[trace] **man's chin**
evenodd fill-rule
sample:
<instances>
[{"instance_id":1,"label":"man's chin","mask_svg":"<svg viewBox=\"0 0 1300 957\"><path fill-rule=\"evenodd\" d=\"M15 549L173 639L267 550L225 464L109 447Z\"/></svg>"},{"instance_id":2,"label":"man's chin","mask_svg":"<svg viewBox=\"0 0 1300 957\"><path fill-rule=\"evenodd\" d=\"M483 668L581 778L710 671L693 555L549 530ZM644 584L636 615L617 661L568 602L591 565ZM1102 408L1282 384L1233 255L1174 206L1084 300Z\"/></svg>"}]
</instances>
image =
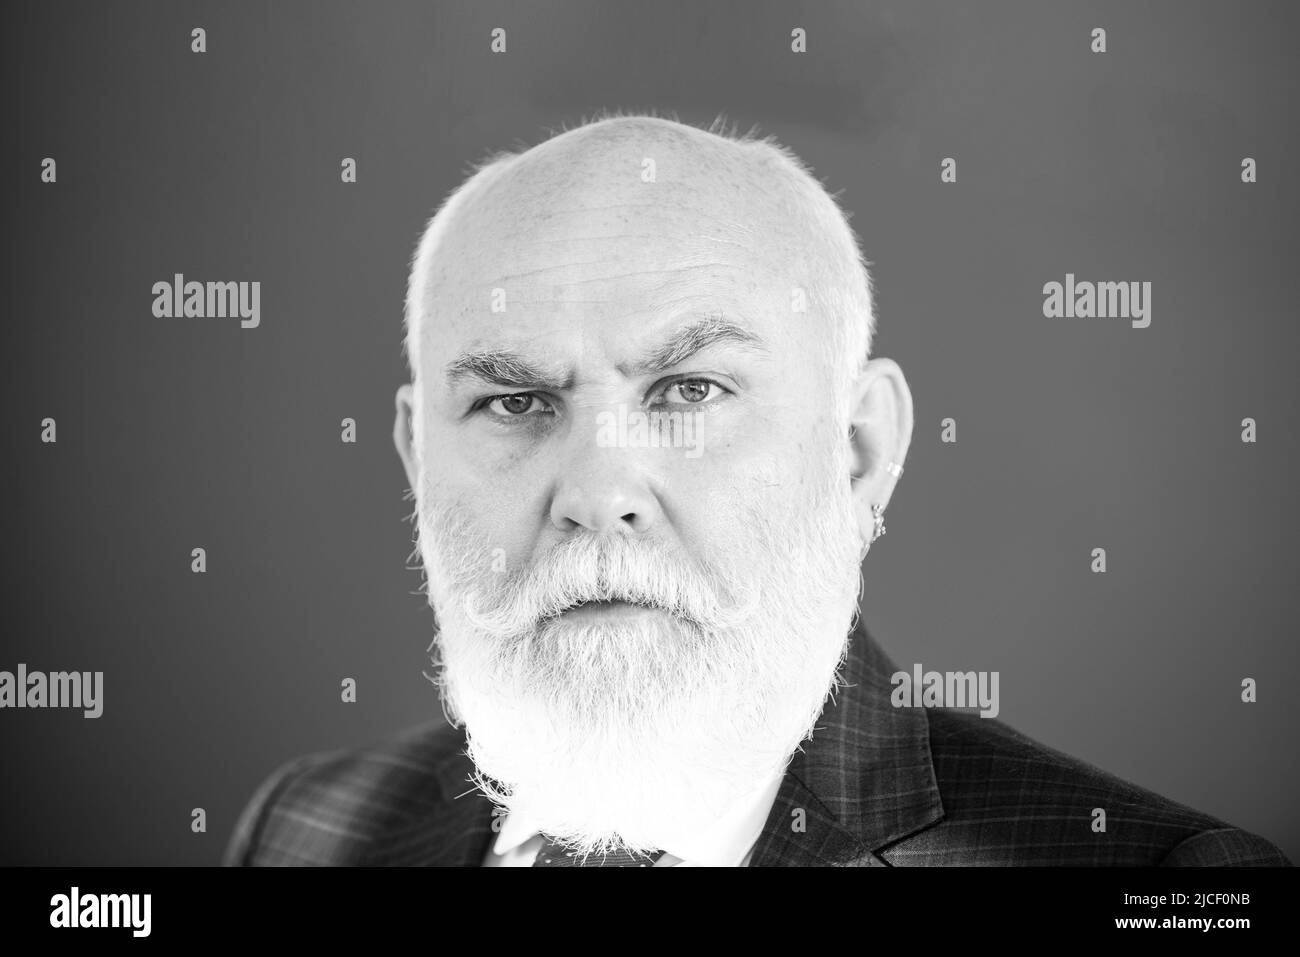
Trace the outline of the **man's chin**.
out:
<instances>
[{"instance_id":1,"label":"man's chin","mask_svg":"<svg viewBox=\"0 0 1300 957\"><path fill-rule=\"evenodd\" d=\"M529 637L503 650L502 661L512 676L512 697L530 699L549 710L557 721L570 705L567 721L580 722L609 718L637 726L646 714L655 714L703 693L700 668L710 662L715 638L685 620L658 609L634 606L588 608L584 606L542 622Z\"/></svg>"}]
</instances>

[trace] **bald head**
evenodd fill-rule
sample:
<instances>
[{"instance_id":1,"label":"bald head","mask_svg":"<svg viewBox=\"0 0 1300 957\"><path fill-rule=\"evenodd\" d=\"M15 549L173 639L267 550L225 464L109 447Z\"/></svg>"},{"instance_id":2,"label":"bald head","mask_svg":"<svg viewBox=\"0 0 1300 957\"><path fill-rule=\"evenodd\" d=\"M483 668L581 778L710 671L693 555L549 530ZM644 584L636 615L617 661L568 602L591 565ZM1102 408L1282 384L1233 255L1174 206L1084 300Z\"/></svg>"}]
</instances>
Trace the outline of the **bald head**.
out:
<instances>
[{"instance_id":1,"label":"bald head","mask_svg":"<svg viewBox=\"0 0 1300 957\"><path fill-rule=\"evenodd\" d=\"M540 333L575 315L613 319L681 306L714 315L735 311L738 299L783 321L791 344L803 343L818 353L835 383L843 388L867 360L874 326L871 279L847 218L821 184L793 154L771 140L734 136L654 117L620 116L595 121L560 134L522 153L496 153L453 192L430 221L413 258L406 300L406 347L413 381L418 383L429 356L438 353L439 327L445 322L472 334L472 325L526 319Z\"/></svg>"}]
</instances>

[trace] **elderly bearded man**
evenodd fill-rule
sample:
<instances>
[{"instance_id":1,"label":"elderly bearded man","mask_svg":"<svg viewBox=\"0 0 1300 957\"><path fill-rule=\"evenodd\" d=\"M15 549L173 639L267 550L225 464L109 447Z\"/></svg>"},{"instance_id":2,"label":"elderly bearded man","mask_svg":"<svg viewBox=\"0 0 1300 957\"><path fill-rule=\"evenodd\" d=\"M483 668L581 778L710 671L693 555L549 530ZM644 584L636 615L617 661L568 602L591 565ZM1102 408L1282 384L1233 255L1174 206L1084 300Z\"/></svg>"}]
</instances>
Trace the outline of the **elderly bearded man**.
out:
<instances>
[{"instance_id":1,"label":"elderly bearded man","mask_svg":"<svg viewBox=\"0 0 1300 957\"><path fill-rule=\"evenodd\" d=\"M282 766L259 788L237 825L225 861L242 864L545 866L1063 864L1287 864L1272 844L1039 745L998 721L951 710L891 706L893 665L857 620L861 561L877 535L912 438L910 389L894 361L869 357L874 322L870 278L845 215L806 168L782 146L647 116L598 120L482 165L432 218L414 256L406 304L406 346L413 381L398 391L395 441L416 499L417 538L437 623L436 670L446 717L367 750L313 754ZM658 416L647 429L609 431L610 417ZM1094 807L1107 809L1108 831L1092 830Z\"/></svg>"}]
</instances>

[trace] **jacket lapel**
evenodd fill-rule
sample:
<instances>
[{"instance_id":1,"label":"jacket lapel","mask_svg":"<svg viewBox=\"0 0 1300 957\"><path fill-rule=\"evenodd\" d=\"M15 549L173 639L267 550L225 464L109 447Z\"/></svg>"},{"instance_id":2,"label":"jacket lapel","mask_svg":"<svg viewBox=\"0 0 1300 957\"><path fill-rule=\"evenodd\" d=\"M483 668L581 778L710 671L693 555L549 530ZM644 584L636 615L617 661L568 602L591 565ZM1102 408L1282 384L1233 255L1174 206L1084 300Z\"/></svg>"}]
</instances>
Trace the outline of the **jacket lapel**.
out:
<instances>
[{"instance_id":1,"label":"jacket lapel","mask_svg":"<svg viewBox=\"0 0 1300 957\"><path fill-rule=\"evenodd\" d=\"M841 687L827 704L812 737L792 758L751 860L751 866L888 866L876 852L943 819L943 810L929 746L929 724L924 709L892 707L890 676L898 670L860 622L852 634Z\"/></svg>"},{"instance_id":2,"label":"jacket lapel","mask_svg":"<svg viewBox=\"0 0 1300 957\"><path fill-rule=\"evenodd\" d=\"M433 780L429 781L411 812L403 817L401 824L391 828L376 839L366 863L373 866L479 866L493 837L494 806L472 782L473 764L465 752L464 734L457 730L454 744L431 763Z\"/></svg>"}]
</instances>

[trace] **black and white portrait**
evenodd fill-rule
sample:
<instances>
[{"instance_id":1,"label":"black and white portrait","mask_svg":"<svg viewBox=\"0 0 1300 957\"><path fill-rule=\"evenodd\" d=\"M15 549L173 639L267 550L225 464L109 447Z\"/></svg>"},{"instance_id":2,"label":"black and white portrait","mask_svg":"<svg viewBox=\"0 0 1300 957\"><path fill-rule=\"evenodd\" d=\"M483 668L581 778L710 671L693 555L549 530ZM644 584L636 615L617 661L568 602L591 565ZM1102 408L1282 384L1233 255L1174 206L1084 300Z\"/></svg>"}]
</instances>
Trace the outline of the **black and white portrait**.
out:
<instances>
[{"instance_id":1,"label":"black and white portrait","mask_svg":"<svg viewBox=\"0 0 1300 957\"><path fill-rule=\"evenodd\" d=\"M1293 179L1296 10L1289 5L717 2L321 3L247 4L59 3L6 11L7 151L6 498L11 607L0 664L0 865L106 869L56 886L40 919L54 928L103 927L117 867L359 867L1276 868L1300 854L1295 476L1297 195ZM1245 891L1220 874L1214 886L1133 881L1086 906L1104 922L1176 890L1242 892L1203 918L1253 917ZM219 869L231 887L261 875Z\"/></svg>"}]
</instances>

